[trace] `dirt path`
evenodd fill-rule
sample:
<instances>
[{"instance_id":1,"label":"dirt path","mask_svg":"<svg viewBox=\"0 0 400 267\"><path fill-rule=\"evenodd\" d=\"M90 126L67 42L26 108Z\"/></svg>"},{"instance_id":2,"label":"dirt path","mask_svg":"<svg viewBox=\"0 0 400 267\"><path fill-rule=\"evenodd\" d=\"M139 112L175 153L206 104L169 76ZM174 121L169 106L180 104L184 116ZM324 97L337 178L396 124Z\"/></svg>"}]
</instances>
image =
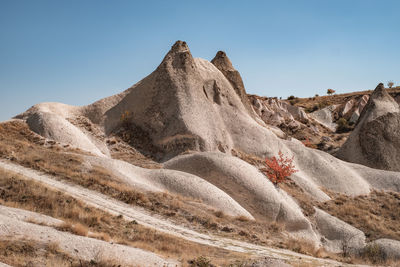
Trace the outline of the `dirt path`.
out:
<instances>
[{"instance_id":1,"label":"dirt path","mask_svg":"<svg viewBox=\"0 0 400 267\"><path fill-rule=\"evenodd\" d=\"M42 183L82 201L89 205L98 208L115 215L123 215L125 219L130 221L135 220L140 224L190 241L205 245L217 247L232 251L248 253L257 256L261 256L284 260L286 260L294 266L300 265L303 266L353 266L331 260L316 258L309 256L282 249L278 249L262 246L240 241L197 232L181 226L160 216L154 215L143 209L135 206L129 205L97 192L60 180L55 177L18 165L6 160L0 160L0 168L16 173L20 174L28 178Z\"/></svg>"}]
</instances>

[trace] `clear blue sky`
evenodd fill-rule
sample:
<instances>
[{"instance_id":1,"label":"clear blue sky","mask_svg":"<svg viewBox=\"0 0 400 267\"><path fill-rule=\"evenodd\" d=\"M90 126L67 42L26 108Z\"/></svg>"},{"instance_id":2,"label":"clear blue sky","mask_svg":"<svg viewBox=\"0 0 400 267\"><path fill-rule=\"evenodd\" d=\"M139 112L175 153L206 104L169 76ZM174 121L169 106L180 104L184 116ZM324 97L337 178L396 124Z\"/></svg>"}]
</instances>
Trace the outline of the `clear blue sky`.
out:
<instances>
[{"instance_id":1,"label":"clear blue sky","mask_svg":"<svg viewBox=\"0 0 400 267\"><path fill-rule=\"evenodd\" d=\"M335 88L338 93L373 88L380 82L391 80L398 84L400 80L400 1L371 0L261 1L163 1L133 1L68 0L62 1L26 0L0 0L0 121L20 113L36 103L48 101L61 102L74 105L84 105L126 89L153 71L174 42L179 39L187 41L194 56L211 60L218 50L224 50L242 75L248 92L268 96L312 96L317 93L324 94L327 88Z\"/></svg>"}]
</instances>

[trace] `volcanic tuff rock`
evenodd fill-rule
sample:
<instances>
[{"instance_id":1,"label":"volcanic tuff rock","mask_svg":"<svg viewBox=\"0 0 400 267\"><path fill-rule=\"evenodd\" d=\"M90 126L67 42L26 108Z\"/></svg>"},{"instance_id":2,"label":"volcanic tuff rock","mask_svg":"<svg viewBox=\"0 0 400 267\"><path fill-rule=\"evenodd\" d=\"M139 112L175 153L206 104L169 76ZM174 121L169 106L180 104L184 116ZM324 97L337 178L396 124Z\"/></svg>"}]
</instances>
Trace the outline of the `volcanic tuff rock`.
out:
<instances>
[{"instance_id":1,"label":"volcanic tuff rock","mask_svg":"<svg viewBox=\"0 0 400 267\"><path fill-rule=\"evenodd\" d=\"M240 74L233 66L231 62L226 53L222 51L218 51L211 63L215 65L223 74L228 80L231 84L240 98L243 104L248 111L250 115L254 117L254 112L251 105L246 92L243 81Z\"/></svg>"},{"instance_id":2,"label":"volcanic tuff rock","mask_svg":"<svg viewBox=\"0 0 400 267\"><path fill-rule=\"evenodd\" d=\"M258 143L253 142L255 138L264 144L272 133L261 127L250 116L241 99L225 76L211 63L203 59L193 58L185 42L178 41L167 54L158 68L150 75L129 89L119 103L104 113L104 125L107 135L121 126L121 115L125 113L132 115L128 119L131 124L147 134L162 158L169 158L187 150L206 151L220 150L226 152L235 147L241 150L261 154Z\"/></svg>"},{"instance_id":3,"label":"volcanic tuff rock","mask_svg":"<svg viewBox=\"0 0 400 267\"><path fill-rule=\"evenodd\" d=\"M36 105L16 118L27 121L32 130L58 142L80 148L94 155L85 157L88 165L101 166L113 173L120 182L138 190L165 191L202 200L206 204L233 216L241 215L250 218L276 220L282 222L288 231L305 236L316 245L320 244L320 233L313 228L313 222L303 214L301 208L286 192L276 187L253 166L231 155L232 149L256 157L271 157L281 152L289 157L293 157L297 172L291 178L304 192L317 201L325 201L330 199L323 188L352 196L368 193L374 188L400 191L400 173L376 170L342 161L324 152L308 148L296 139L283 140L276 135L256 112L247 105L243 83L240 76L224 53L219 52L212 62L193 57L186 43L178 40L172 47L155 71L122 93L106 98L84 107L74 107L56 103L44 103ZM164 170L148 170L112 158L105 140L116 135L127 136L127 142L134 140L145 146L141 148L160 163L164 163ZM305 119L303 110L281 105L293 118ZM87 130L75 122L80 120L89 126ZM260 103L262 111L264 103Z\"/></svg>"},{"instance_id":4,"label":"volcanic tuff rock","mask_svg":"<svg viewBox=\"0 0 400 267\"><path fill-rule=\"evenodd\" d=\"M345 143L336 154L337 157L348 161L361 164L380 169L396 171L400 171L400 109L397 103L385 90L383 84L379 84L376 88L362 112L355 129L351 134Z\"/></svg>"}]
</instances>

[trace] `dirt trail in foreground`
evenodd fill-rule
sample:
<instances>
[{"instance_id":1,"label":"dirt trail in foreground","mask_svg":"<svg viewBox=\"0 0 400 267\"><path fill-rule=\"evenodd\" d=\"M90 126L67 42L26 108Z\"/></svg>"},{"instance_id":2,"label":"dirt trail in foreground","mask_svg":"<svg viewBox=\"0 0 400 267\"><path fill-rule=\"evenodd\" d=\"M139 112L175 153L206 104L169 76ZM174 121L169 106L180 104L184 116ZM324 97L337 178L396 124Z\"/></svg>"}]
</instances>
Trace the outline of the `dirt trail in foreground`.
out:
<instances>
[{"instance_id":1,"label":"dirt trail in foreground","mask_svg":"<svg viewBox=\"0 0 400 267\"><path fill-rule=\"evenodd\" d=\"M355 266L337 262L332 260L316 258L302 254L300 254L287 250L256 245L245 242L207 234L200 233L179 225L171 221L160 216L154 215L143 209L135 206L129 205L97 192L89 190L80 186L62 181L53 176L45 174L41 172L18 165L6 160L0 160L0 168L23 175L27 178L40 182L84 202L89 205L103 210L114 215L122 215L125 219L130 221L135 220L140 224L177 237L201 244L221 248L232 251L248 253L255 256L260 256L286 260L293 265L312 266Z\"/></svg>"}]
</instances>

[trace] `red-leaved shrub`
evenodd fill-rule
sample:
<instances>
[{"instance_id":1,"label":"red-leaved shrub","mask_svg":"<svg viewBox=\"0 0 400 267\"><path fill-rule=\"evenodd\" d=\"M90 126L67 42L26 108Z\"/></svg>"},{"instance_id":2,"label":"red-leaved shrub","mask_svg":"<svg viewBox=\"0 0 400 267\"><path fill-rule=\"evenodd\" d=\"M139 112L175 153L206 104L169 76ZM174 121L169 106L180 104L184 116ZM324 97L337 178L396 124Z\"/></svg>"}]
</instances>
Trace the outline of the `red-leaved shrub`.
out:
<instances>
[{"instance_id":1,"label":"red-leaved shrub","mask_svg":"<svg viewBox=\"0 0 400 267\"><path fill-rule=\"evenodd\" d=\"M291 158L287 157L286 158L280 150L279 152L279 157L278 158L274 156L271 158L266 158L265 161L267 168L262 169L262 170L267 177L276 185L285 181L292 174L298 171L295 167L293 163L294 156Z\"/></svg>"}]
</instances>

